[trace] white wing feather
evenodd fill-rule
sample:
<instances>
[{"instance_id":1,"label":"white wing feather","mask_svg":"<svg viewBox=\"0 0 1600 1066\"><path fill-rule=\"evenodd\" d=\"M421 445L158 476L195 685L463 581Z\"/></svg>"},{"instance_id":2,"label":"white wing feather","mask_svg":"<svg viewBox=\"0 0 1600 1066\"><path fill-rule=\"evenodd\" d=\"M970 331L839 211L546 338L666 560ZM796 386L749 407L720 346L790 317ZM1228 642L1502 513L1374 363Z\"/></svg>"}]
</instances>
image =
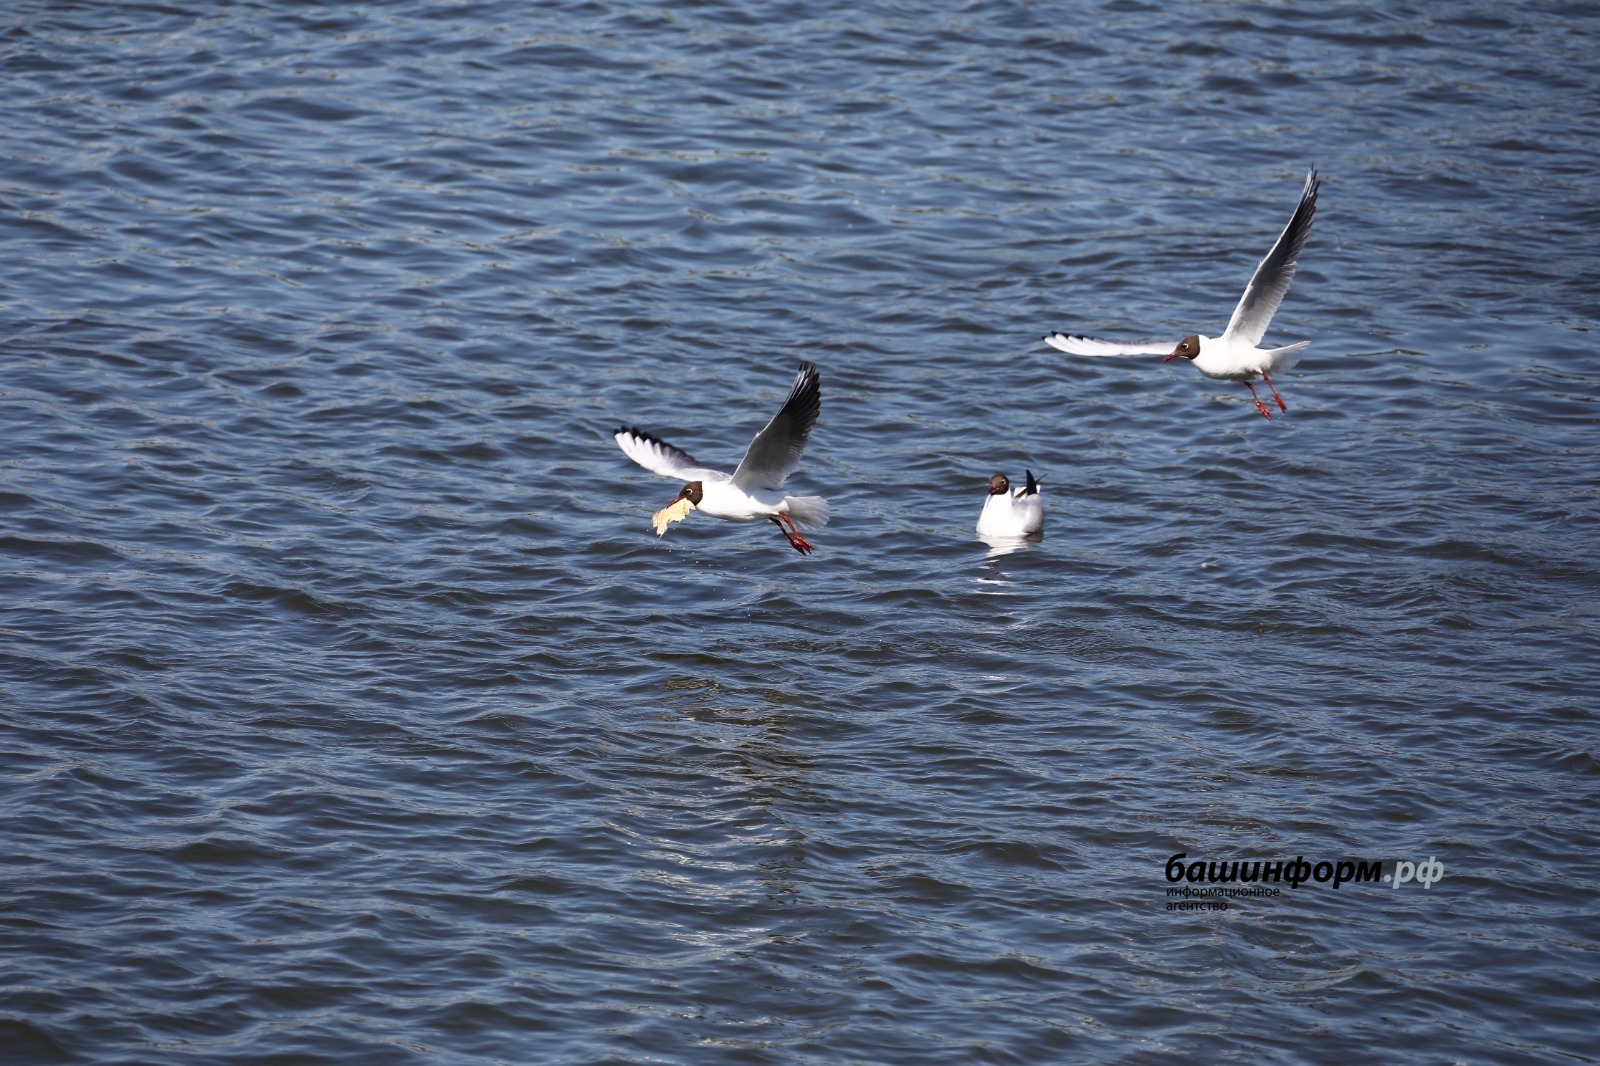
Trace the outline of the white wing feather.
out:
<instances>
[{"instance_id":1,"label":"white wing feather","mask_svg":"<svg viewBox=\"0 0 1600 1066\"><path fill-rule=\"evenodd\" d=\"M1283 300L1294 274L1313 222L1319 185L1315 168L1307 174L1301 198L1293 214L1272 248L1258 265L1238 304L1222 337L1223 342L1244 342L1253 347L1260 344L1272 318Z\"/></svg>"},{"instance_id":2,"label":"white wing feather","mask_svg":"<svg viewBox=\"0 0 1600 1066\"><path fill-rule=\"evenodd\" d=\"M1119 343L1091 337L1071 335L1056 332L1045 336L1046 343L1065 353L1084 356L1114 356L1167 354L1173 349L1171 344L1162 345L1148 342L1140 343Z\"/></svg>"},{"instance_id":3,"label":"white wing feather","mask_svg":"<svg viewBox=\"0 0 1600 1066\"><path fill-rule=\"evenodd\" d=\"M702 465L687 453L637 428L621 427L615 432L614 437L621 450L638 465L656 474L684 482L698 481L722 482L731 479L729 474Z\"/></svg>"}]
</instances>

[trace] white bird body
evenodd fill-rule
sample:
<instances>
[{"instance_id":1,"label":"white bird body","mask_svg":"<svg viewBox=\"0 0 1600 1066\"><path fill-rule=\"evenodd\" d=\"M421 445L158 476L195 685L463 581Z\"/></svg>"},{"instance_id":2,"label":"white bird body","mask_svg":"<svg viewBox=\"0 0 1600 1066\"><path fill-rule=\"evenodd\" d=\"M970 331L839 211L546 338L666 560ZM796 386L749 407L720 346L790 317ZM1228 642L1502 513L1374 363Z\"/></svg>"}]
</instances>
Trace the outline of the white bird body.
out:
<instances>
[{"instance_id":1,"label":"white bird body","mask_svg":"<svg viewBox=\"0 0 1600 1066\"><path fill-rule=\"evenodd\" d=\"M1272 349L1259 348L1249 343L1230 338L1226 335L1216 338L1197 336L1200 354L1192 359L1194 367L1209 378L1245 382L1290 369L1296 365L1309 342L1303 341Z\"/></svg>"},{"instance_id":2,"label":"white bird body","mask_svg":"<svg viewBox=\"0 0 1600 1066\"><path fill-rule=\"evenodd\" d=\"M1270 413L1255 394L1253 380L1262 379L1283 411L1288 408L1271 383L1270 375L1293 368L1309 341L1271 348L1258 347L1290 284L1312 224L1320 183L1313 168L1308 172L1300 200L1293 215L1270 250L1256 268L1222 336L1214 338L1191 333L1169 351L1166 345L1115 342L1054 332L1044 339L1058 351L1089 356L1164 354L1164 363L1176 358L1189 358L1200 372L1213 379L1237 381L1249 387L1258 409L1270 420Z\"/></svg>"},{"instance_id":3,"label":"white bird body","mask_svg":"<svg viewBox=\"0 0 1600 1066\"><path fill-rule=\"evenodd\" d=\"M698 510L712 517L736 521L751 521L771 515L789 512L788 498L780 491L758 489L748 492L734 487L730 481L712 481L704 485L703 500L696 506Z\"/></svg>"},{"instance_id":4,"label":"white bird body","mask_svg":"<svg viewBox=\"0 0 1600 1066\"><path fill-rule=\"evenodd\" d=\"M776 489L741 489L730 479L703 481L702 498L695 509L712 517L735 521L752 521L777 515L790 515L799 524L808 528L820 528L828 523L830 512L825 500L819 496L795 497Z\"/></svg>"},{"instance_id":5,"label":"white bird body","mask_svg":"<svg viewBox=\"0 0 1600 1066\"><path fill-rule=\"evenodd\" d=\"M820 528L829 522L830 508L821 496L789 496L781 490L786 479L798 465L811 430L820 414L820 375L813 363L803 362L783 407L754 438L733 474L705 466L684 451L638 428L620 427L613 437L627 456L650 472L687 482L673 502L653 516L658 535L663 535L672 522L681 520L694 510L731 521L772 520L796 550L808 555L813 549L796 527Z\"/></svg>"},{"instance_id":6,"label":"white bird body","mask_svg":"<svg viewBox=\"0 0 1600 1066\"><path fill-rule=\"evenodd\" d=\"M1030 471L1026 471L1027 479L1025 486L1012 490L1004 474L995 474L991 479L985 503L977 524L976 531L980 537L990 538L1022 537L1041 532L1043 527L1043 502L1039 482Z\"/></svg>"}]
</instances>

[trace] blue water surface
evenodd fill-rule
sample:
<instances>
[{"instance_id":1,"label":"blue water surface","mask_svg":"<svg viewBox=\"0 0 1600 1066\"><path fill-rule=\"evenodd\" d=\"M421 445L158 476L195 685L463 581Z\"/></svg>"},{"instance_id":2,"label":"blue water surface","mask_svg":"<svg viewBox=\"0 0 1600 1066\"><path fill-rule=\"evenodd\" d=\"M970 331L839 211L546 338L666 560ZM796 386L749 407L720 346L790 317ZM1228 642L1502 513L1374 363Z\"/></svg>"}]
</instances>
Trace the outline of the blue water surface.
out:
<instances>
[{"instance_id":1,"label":"blue water surface","mask_svg":"<svg viewBox=\"0 0 1600 1066\"><path fill-rule=\"evenodd\" d=\"M0 1046L8 1063L1271 1063L1592 1061L1600 601L1595 160L1600 16L1585 3L764 3L21 3L0 18L8 122L0 140L0 419ZM822 414L792 489L827 496L835 517L802 558L771 527L693 516L658 540L649 521L680 486L632 465L610 437L629 423L731 469L807 359L822 367ZM1242 388L1154 358L1074 359L1041 343L1050 330L1165 342L1220 330L1315 165L1324 179L1315 229L1269 341L1312 341L1269 422ZM990 474L1043 474L1047 527L1041 540L990 546L973 534ZM1299 862L1380 871L1388 880L1289 883ZM1224 876L1243 861L1251 894L1194 895Z\"/></svg>"}]
</instances>

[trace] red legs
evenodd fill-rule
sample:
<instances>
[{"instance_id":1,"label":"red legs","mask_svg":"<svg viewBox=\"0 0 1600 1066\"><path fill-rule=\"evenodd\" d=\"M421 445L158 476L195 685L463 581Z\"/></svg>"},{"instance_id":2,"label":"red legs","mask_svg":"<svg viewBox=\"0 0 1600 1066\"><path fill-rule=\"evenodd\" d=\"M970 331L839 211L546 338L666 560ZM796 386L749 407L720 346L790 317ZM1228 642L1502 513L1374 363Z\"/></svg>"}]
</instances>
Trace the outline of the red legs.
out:
<instances>
[{"instance_id":1,"label":"red legs","mask_svg":"<svg viewBox=\"0 0 1600 1066\"><path fill-rule=\"evenodd\" d=\"M1283 412L1287 411L1286 405L1273 386L1268 375L1263 372L1262 376L1277 403Z\"/></svg>"},{"instance_id":2,"label":"red legs","mask_svg":"<svg viewBox=\"0 0 1600 1066\"><path fill-rule=\"evenodd\" d=\"M1247 380L1243 382L1250 390L1256 406L1262 415L1270 420L1271 416L1268 410L1262 403L1257 395L1252 382Z\"/></svg>"},{"instance_id":3,"label":"red legs","mask_svg":"<svg viewBox=\"0 0 1600 1066\"><path fill-rule=\"evenodd\" d=\"M786 514L773 514L768 517L780 529L790 545L803 555L809 554L815 549L800 533L792 518ZM788 529L785 528L784 522L788 522Z\"/></svg>"}]
</instances>

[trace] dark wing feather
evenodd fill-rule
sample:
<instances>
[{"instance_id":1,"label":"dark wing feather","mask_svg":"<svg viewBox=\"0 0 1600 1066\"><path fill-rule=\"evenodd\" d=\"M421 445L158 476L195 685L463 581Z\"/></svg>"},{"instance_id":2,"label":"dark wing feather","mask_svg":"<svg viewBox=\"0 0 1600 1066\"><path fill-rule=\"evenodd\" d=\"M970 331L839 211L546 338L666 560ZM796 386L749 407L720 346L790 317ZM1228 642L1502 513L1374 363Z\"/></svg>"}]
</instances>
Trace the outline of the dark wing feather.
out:
<instances>
[{"instance_id":1,"label":"dark wing feather","mask_svg":"<svg viewBox=\"0 0 1600 1066\"><path fill-rule=\"evenodd\" d=\"M778 489L798 466L810 433L820 414L820 375L816 365L803 361L785 403L764 429L756 434L733 476L733 484L742 489Z\"/></svg>"}]
</instances>

